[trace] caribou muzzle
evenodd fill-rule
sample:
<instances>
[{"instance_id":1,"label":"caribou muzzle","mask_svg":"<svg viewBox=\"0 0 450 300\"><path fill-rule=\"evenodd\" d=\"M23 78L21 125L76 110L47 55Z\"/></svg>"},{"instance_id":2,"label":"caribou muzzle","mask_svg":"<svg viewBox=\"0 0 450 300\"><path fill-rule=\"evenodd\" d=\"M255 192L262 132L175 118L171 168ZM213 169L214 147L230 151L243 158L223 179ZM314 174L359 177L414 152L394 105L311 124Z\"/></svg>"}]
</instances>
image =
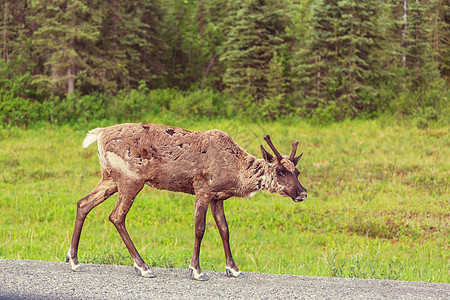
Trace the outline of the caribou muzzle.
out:
<instances>
[{"instance_id":1,"label":"caribou muzzle","mask_svg":"<svg viewBox=\"0 0 450 300\"><path fill-rule=\"evenodd\" d=\"M300 195L295 198L293 198L293 201L296 202L300 202L304 201L307 197L307 192L302 192Z\"/></svg>"},{"instance_id":2,"label":"caribou muzzle","mask_svg":"<svg viewBox=\"0 0 450 300\"><path fill-rule=\"evenodd\" d=\"M294 202L300 202L304 201L307 197L307 193L306 189L303 188L302 190L298 189L297 190L294 197L291 197Z\"/></svg>"}]
</instances>

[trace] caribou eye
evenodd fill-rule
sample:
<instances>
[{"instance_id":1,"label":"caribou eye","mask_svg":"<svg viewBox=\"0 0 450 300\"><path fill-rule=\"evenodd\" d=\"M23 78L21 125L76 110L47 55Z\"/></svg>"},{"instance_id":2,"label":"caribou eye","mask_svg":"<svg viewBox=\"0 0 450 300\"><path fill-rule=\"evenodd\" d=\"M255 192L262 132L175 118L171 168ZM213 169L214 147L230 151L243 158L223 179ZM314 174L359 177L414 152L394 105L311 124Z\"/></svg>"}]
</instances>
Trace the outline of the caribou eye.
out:
<instances>
[{"instance_id":1,"label":"caribou eye","mask_svg":"<svg viewBox=\"0 0 450 300\"><path fill-rule=\"evenodd\" d=\"M276 172L277 176L285 176L285 175L281 169L276 169Z\"/></svg>"}]
</instances>

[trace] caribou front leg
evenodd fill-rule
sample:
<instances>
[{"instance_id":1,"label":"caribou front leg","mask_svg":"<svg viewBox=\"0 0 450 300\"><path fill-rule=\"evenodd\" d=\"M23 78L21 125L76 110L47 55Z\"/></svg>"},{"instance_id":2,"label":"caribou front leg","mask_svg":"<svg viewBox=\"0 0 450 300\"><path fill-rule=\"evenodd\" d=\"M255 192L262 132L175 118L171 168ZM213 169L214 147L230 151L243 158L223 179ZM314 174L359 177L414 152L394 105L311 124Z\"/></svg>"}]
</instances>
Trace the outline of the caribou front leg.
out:
<instances>
[{"instance_id":1,"label":"caribou front leg","mask_svg":"<svg viewBox=\"0 0 450 300\"><path fill-rule=\"evenodd\" d=\"M200 267L199 262L200 249L202 240L205 230L206 219L206 215L209 204L211 197L205 193L200 192L196 193L195 206L195 238L193 254L189 267L191 276L195 279L201 281L205 281L209 279L209 277L203 274Z\"/></svg>"},{"instance_id":2,"label":"caribou front leg","mask_svg":"<svg viewBox=\"0 0 450 300\"><path fill-rule=\"evenodd\" d=\"M239 270L234 261L231 252L229 242L229 231L227 223L224 212L223 200L217 200L211 202L211 210L220 234L223 244L226 260L226 275L230 277L237 277L235 278L245 277L245 275Z\"/></svg>"}]
</instances>

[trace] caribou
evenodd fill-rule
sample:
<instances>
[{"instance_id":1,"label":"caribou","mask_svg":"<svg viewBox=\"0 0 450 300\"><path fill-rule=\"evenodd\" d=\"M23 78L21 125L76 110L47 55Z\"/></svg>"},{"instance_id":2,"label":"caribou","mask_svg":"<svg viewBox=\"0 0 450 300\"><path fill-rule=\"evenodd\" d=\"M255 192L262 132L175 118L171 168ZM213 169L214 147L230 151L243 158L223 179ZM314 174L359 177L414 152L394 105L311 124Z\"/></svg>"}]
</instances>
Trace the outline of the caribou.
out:
<instances>
[{"instance_id":1,"label":"caribou","mask_svg":"<svg viewBox=\"0 0 450 300\"><path fill-rule=\"evenodd\" d=\"M231 197L251 197L256 193L264 190L290 198L297 203L307 199L307 191L298 180L299 172L296 167L303 153L296 157L298 142L293 142L291 156L282 156L276 148L267 134L264 139L275 155L270 154L261 144L262 159L258 159L244 150L227 134L219 130L193 131L163 125L141 123L137 124L121 124L103 128L97 128L88 132L82 144L85 149L94 143L98 143L98 156L102 178L92 192L77 202L77 208L74 229L69 251L66 258L74 272L83 270L77 259L80 236L85 218L91 210L117 192L118 199L109 218L120 235L133 260L136 272L142 277L155 277L153 272L144 261L133 244L125 225L125 219L138 193L147 185L159 189L195 195L195 238L192 258L189 267L191 277L201 281L210 279L201 270L199 262L200 248L205 229L205 221L209 206L222 239L226 261L225 270L228 277L244 277L234 262L229 243L229 231L224 212L223 201Z\"/></svg>"}]
</instances>

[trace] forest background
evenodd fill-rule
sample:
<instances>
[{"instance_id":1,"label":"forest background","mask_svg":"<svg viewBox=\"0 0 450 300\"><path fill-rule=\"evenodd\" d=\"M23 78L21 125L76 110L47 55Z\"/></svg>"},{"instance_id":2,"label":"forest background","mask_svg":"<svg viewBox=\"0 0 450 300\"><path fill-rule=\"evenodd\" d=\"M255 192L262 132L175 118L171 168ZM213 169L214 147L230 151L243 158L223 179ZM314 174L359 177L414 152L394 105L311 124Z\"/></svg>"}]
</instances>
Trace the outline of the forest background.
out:
<instances>
[{"instance_id":1,"label":"forest background","mask_svg":"<svg viewBox=\"0 0 450 300\"><path fill-rule=\"evenodd\" d=\"M372 118L387 113L400 117L413 116L422 127L433 121L449 123L450 41L450 9L448 0L371 0L365 1L343 0L234 0L230 1L156 0L108 1L66 0L3 0L0 6L1 45L0 80L0 120L3 125L17 125L25 127L40 120L57 124L106 119L120 121L134 119L143 114L158 114L162 112L192 119L232 118L273 120L289 116L307 118L323 123L350 118Z\"/></svg>"}]
</instances>

